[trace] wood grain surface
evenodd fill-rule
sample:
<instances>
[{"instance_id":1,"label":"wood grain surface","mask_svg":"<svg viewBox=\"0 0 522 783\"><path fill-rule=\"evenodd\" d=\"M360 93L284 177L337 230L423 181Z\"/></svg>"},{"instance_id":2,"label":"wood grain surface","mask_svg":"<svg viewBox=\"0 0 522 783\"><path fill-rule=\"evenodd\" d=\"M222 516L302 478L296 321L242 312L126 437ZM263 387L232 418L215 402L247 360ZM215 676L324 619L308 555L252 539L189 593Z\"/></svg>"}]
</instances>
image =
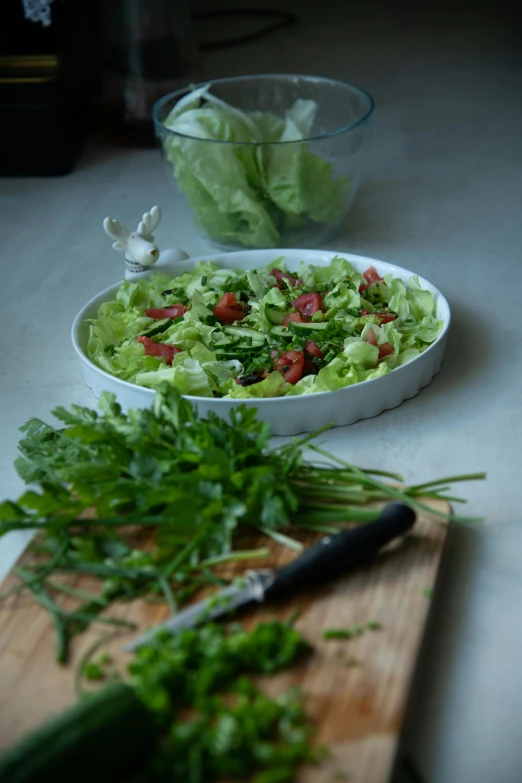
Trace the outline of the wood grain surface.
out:
<instances>
[{"instance_id":1,"label":"wood grain surface","mask_svg":"<svg viewBox=\"0 0 522 783\"><path fill-rule=\"evenodd\" d=\"M267 681L265 686L270 693L298 684L302 690L307 710L316 727L316 743L329 748L329 755L319 766L303 768L298 783L330 783L335 778L355 783L387 783L391 773L407 699L408 692L430 604L426 592L435 582L448 527L437 518L422 515L411 533L382 552L372 563L336 582L261 611L253 611L242 617L247 625L275 615L284 618L297 608L301 611L296 625L315 650L298 666ZM108 630L104 626L94 625L74 640L71 659L66 667L55 663L52 623L47 612L24 593L0 602L0 750L6 748L31 729L75 700L74 675L76 664L102 633L108 635L102 646L123 669L130 657L122 649L135 632ZM136 601L131 604L121 604L109 610L110 614L135 621L141 630L164 620L169 610L163 605ZM328 629L346 629L355 624L363 625L371 620L380 623L382 627L349 640L325 640L322 633ZM272 543L269 560L238 564L237 574L249 567L279 566L293 559L296 553ZM88 590L97 589L90 577L64 577L68 584ZM17 577L9 575L0 588L2 593L17 583ZM66 597L63 606L74 606L77 599ZM319 537L312 534L302 540L308 545ZM447 511L447 506L439 502L430 504ZM31 555L27 552L20 562L29 562ZM267 546L264 538L256 543Z\"/></svg>"}]
</instances>

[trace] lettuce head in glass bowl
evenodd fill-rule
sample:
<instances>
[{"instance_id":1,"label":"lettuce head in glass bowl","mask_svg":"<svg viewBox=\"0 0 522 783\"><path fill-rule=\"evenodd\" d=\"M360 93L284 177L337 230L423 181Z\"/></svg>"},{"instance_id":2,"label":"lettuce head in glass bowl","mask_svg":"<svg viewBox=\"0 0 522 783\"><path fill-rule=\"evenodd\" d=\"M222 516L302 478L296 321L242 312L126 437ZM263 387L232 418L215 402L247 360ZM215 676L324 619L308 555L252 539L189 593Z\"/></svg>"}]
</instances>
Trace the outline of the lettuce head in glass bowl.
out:
<instances>
[{"instance_id":1,"label":"lettuce head in glass bowl","mask_svg":"<svg viewBox=\"0 0 522 783\"><path fill-rule=\"evenodd\" d=\"M227 78L173 92L160 99L153 108L155 131L165 160L179 190L188 201L197 228L207 241L222 249L313 247L323 244L331 238L347 213L356 195L364 163L374 103L367 91L342 81L314 76L274 74Z\"/></svg>"}]
</instances>

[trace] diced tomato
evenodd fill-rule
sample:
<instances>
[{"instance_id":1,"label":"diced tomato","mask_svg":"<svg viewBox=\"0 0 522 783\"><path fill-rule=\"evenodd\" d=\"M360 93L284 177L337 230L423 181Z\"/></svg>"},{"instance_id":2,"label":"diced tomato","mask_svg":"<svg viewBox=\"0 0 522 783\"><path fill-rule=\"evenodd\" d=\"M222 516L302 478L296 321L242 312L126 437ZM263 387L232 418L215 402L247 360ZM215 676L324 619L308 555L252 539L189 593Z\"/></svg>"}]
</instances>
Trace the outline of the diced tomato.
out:
<instances>
[{"instance_id":1,"label":"diced tomato","mask_svg":"<svg viewBox=\"0 0 522 783\"><path fill-rule=\"evenodd\" d=\"M372 345L377 346L377 341L376 336L374 330L370 328L366 333L365 338L365 339L368 343Z\"/></svg>"},{"instance_id":2,"label":"diced tomato","mask_svg":"<svg viewBox=\"0 0 522 783\"><path fill-rule=\"evenodd\" d=\"M363 274L364 277L369 286L373 283L380 282L384 280L378 273L374 266L370 266Z\"/></svg>"},{"instance_id":3,"label":"diced tomato","mask_svg":"<svg viewBox=\"0 0 522 783\"><path fill-rule=\"evenodd\" d=\"M385 342L379 346L379 352L378 359L381 360L394 353L394 348L389 342Z\"/></svg>"},{"instance_id":4,"label":"diced tomato","mask_svg":"<svg viewBox=\"0 0 522 783\"><path fill-rule=\"evenodd\" d=\"M358 291L361 296L368 287L373 283L379 282L383 282L384 279L379 275L375 267L371 266L362 274L366 281L366 283L362 283L359 287Z\"/></svg>"},{"instance_id":5,"label":"diced tomato","mask_svg":"<svg viewBox=\"0 0 522 783\"><path fill-rule=\"evenodd\" d=\"M321 294L317 293L308 293L302 295L292 302L292 304L302 315L311 316L316 312L325 310Z\"/></svg>"},{"instance_id":6,"label":"diced tomato","mask_svg":"<svg viewBox=\"0 0 522 783\"><path fill-rule=\"evenodd\" d=\"M167 365L171 366L174 356L182 350L174 345L172 345L165 343L156 343L149 337L140 335L136 337L136 340L143 344L145 349L145 355L158 357L164 359Z\"/></svg>"},{"instance_id":7,"label":"diced tomato","mask_svg":"<svg viewBox=\"0 0 522 783\"><path fill-rule=\"evenodd\" d=\"M295 287L303 284L303 280L294 277L289 274L281 272L279 269L273 268L270 273L279 283L286 279L293 287ZM278 284L276 287L281 288Z\"/></svg>"},{"instance_id":8,"label":"diced tomato","mask_svg":"<svg viewBox=\"0 0 522 783\"><path fill-rule=\"evenodd\" d=\"M314 357L319 359L323 359L323 353L314 341L309 338L305 343L304 347L304 351Z\"/></svg>"},{"instance_id":9,"label":"diced tomato","mask_svg":"<svg viewBox=\"0 0 522 783\"><path fill-rule=\"evenodd\" d=\"M368 315L372 315L379 319L380 324L384 324L392 321L396 319L396 314L383 311L384 312L374 312L372 313L362 308L360 310L360 316L363 317Z\"/></svg>"},{"instance_id":10,"label":"diced tomato","mask_svg":"<svg viewBox=\"0 0 522 783\"><path fill-rule=\"evenodd\" d=\"M145 314L149 317L154 319L177 318L182 316L189 309L179 302L166 308L153 308L145 310Z\"/></svg>"},{"instance_id":11,"label":"diced tomato","mask_svg":"<svg viewBox=\"0 0 522 783\"><path fill-rule=\"evenodd\" d=\"M215 307L214 306L213 312L220 322L225 323L233 323L241 320L245 317L246 313L244 305L237 301L235 293L225 293Z\"/></svg>"},{"instance_id":12,"label":"diced tomato","mask_svg":"<svg viewBox=\"0 0 522 783\"><path fill-rule=\"evenodd\" d=\"M237 301L236 294L232 292L228 292L223 295L217 305L221 305L229 307L238 307L236 306L244 307L241 303Z\"/></svg>"},{"instance_id":13,"label":"diced tomato","mask_svg":"<svg viewBox=\"0 0 522 783\"><path fill-rule=\"evenodd\" d=\"M302 316L300 313L291 313L284 317L282 322L282 326L287 327L290 322L301 323L308 322L310 318Z\"/></svg>"},{"instance_id":14,"label":"diced tomato","mask_svg":"<svg viewBox=\"0 0 522 783\"><path fill-rule=\"evenodd\" d=\"M302 377L305 359L303 352L299 351L289 350L274 360L274 369L281 372L285 381L292 384L296 384Z\"/></svg>"}]
</instances>

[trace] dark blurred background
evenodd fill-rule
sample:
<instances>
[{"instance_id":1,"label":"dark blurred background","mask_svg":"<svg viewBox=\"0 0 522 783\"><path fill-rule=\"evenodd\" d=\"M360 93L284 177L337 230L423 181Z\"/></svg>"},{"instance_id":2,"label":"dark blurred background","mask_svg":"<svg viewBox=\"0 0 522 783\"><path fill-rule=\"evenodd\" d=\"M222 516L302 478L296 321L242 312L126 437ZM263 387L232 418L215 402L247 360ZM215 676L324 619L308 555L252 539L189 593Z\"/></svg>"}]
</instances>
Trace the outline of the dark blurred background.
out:
<instances>
[{"instance_id":1,"label":"dark blurred background","mask_svg":"<svg viewBox=\"0 0 522 783\"><path fill-rule=\"evenodd\" d=\"M140 145L154 143L150 115L152 104L161 95L200 80L245 73L283 70L342 77L345 73L371 91L367 73L360 73L361 49L367 50L366 63L374 63L375 69L388 70L391 83L398 59L406 66L420 35L428 55L437 50L438 58L426 60L425 68L441 67L461 49L471 46L486 64L492 56L518 59L520 35L516 14L502 3L464 3L400 4L378 0L348 6L337 0L287 0L282 3L215 0L54 0L50 7L50 26L25 18L22 0L2 0L0 30L0 119L2 130L0 175L64 175L72 170L86 140L92 133L105 135L118 144ZM422 70L416 72L422 93ZM325 51L325 38L332 44ZM322 31L318 44L317 25Z\"/></svg>"}]
</instances>

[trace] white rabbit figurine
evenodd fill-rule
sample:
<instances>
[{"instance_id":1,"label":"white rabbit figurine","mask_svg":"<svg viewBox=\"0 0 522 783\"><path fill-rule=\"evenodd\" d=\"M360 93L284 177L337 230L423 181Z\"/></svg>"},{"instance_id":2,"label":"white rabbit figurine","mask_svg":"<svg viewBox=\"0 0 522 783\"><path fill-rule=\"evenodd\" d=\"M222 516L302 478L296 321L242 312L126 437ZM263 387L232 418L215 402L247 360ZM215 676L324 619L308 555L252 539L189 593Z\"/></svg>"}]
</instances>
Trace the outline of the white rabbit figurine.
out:
<instances>
[{"instance_id":1,"label":"white rabbit figurine","mask_svg":"<svg viewBox=\"0 0 522 783\"><path fill-rule=\"evenodd\" d=\"M152 270L168 274L179 274L179 263L187 259L189 255L180 249L167 249L161 252L154 243L153 232L160 222L161 212L159 206L154 206L150 211L144 214L135 232L130 232L118 221L108 217L103 222L104 229L108 236L116 240L113 244L114 249L125 252L125 279L136 280L147 276Z\"/></svg>"}]
</instances>

